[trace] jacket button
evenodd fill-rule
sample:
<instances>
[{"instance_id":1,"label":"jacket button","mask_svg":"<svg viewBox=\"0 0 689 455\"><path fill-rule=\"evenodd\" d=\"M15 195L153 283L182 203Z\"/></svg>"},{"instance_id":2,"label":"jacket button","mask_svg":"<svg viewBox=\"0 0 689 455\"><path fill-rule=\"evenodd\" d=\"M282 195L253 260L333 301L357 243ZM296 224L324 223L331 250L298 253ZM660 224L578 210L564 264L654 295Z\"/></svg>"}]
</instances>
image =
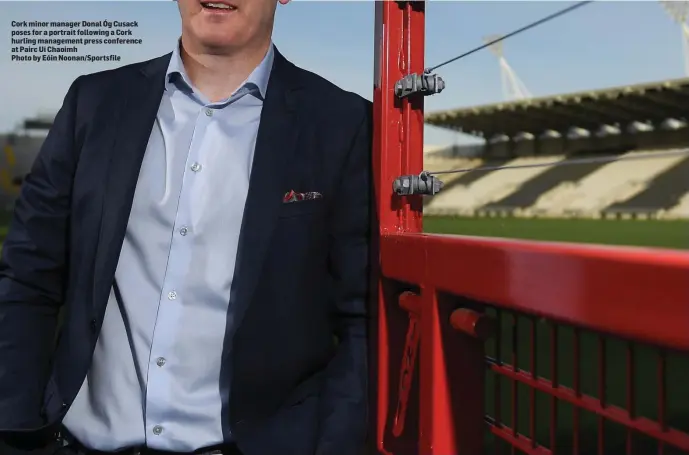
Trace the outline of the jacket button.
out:
<instances>
[{"instance_id":1,"label":"jacket button","mask_svg":"<svg viewBox=\"0 0 689 455\"><path fill-rule=\"evenodd\" d=\"M97 321L95 318L90 321L90 327L92 332L95 332L97 329Z\"/></svg>"}]
</instances>

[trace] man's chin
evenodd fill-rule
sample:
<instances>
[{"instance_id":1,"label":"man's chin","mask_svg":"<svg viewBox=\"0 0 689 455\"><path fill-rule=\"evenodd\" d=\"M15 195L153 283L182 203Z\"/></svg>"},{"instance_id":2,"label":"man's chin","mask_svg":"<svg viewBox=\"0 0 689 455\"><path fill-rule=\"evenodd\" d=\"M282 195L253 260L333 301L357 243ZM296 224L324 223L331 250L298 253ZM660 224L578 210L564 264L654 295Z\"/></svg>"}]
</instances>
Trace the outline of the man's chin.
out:
<instances>
[{"instance_id":1,"label":"man's chin","mask_svg":"<svg viewBox=\"0 0 689 455\"><path fill-rule=\"evenodd\" d=\"M242 47L235 45L231 42L222 41L202 41L201 44L207 53L215 55L221 55L233 53L237 49Z\"/></svg>"},{"instance_id":2,"label":"man's chin","mask_svg":"<svg viewBox=\"0 0 689 455\"><path fill-rule=\"evenodd\" d=\"M198 36L198 43L203 47L215 53L220 53L241 47L241 43L236 39L226 34L220 33L214 34L207 31L200 36Z\"/></svg>"}]
</instances>

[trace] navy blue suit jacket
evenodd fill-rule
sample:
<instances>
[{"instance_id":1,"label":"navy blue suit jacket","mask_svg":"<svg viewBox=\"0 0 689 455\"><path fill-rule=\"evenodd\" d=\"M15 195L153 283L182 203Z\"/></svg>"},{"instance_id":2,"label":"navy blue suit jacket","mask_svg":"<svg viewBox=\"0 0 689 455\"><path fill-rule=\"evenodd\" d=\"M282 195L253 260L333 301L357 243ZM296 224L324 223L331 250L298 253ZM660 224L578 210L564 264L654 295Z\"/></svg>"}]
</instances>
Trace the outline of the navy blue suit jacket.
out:
<instances>
[{"instance_id":1,"label":"navy blue suit jacket","mask_svg":"<svg viewBox=\"0 0 689 455\"><path fill-rule=\"evenodd\" d=\"M277 52L260 123L242 230L234 285L239 326L232 340L232 355L227 358L232 383L227 421L246 455L356 455L363 443L366 425L366 298L368 282L371 188L371 103L295 66ZM132 203L138 173L163 91L169 55L149 61L80 77L72 85L30 173L23 184L3 250L0 268L0 434L14 446L50 433L58 427L87 374L105 310ZM285 205L282 197L291 190L321 192L324 198ZM58 331L58 314L63 310L63 321Z\"/></svg>"}]
</instances>

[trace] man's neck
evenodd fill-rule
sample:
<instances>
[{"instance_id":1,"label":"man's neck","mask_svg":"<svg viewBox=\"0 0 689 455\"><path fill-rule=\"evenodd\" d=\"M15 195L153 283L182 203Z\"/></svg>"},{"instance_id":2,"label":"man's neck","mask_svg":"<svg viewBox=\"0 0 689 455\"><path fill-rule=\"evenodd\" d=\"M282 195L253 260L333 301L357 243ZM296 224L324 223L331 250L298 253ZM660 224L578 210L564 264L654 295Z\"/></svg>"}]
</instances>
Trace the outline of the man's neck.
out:
<instances>
[{"instance_id":1,"label":"man's neck","mask_svg":"<svg viewBox=\"0 0 689 455\"><path fill-rule=\"evenodd\" d=\"M231 54L213 54L200 49L195 49L193 45L186 45L182 36L180 53L186 73L195 87L212 102L220 101L232 95L262 61L268 51L271 44L270 40L253 49L248 48Z\"/></svg>"}]
</instances>

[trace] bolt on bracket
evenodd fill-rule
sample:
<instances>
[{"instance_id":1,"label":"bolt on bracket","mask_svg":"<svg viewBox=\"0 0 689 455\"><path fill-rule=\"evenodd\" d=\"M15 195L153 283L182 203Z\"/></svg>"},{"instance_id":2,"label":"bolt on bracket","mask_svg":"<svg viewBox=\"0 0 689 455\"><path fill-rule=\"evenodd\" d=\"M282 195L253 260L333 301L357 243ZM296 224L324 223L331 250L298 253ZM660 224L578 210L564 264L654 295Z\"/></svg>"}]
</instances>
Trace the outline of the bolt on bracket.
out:
<instances>
[{"instance_id":1,"label":"bolt on bracket","mask_svg":"<svg viewBox=\"0 0 689 455\"><path fill-rule=\"evenodd\" d=\"M420 92L423 96L427 96L439 93L445 88L445 82L441 77L435 74L429 74L425 73L421 74L413 73L406 76L402 79L396 82L395 87L395 95L399 98L403 98Z\"/></svg>"},{"instance_id":2,"label":"bolt on bracket","mask_svg":"<svg viewBox=\"0 0 689 455\"><path fill-rule=\"evenodd\" d=\"M393 183L393 191L398 195L402 196L419 194L422 195L435 195L442 189L443 183L439 178L432 176L428 171L424 171L417 175L406 175L398 177Z\"/></svg>"}]
</instances>

